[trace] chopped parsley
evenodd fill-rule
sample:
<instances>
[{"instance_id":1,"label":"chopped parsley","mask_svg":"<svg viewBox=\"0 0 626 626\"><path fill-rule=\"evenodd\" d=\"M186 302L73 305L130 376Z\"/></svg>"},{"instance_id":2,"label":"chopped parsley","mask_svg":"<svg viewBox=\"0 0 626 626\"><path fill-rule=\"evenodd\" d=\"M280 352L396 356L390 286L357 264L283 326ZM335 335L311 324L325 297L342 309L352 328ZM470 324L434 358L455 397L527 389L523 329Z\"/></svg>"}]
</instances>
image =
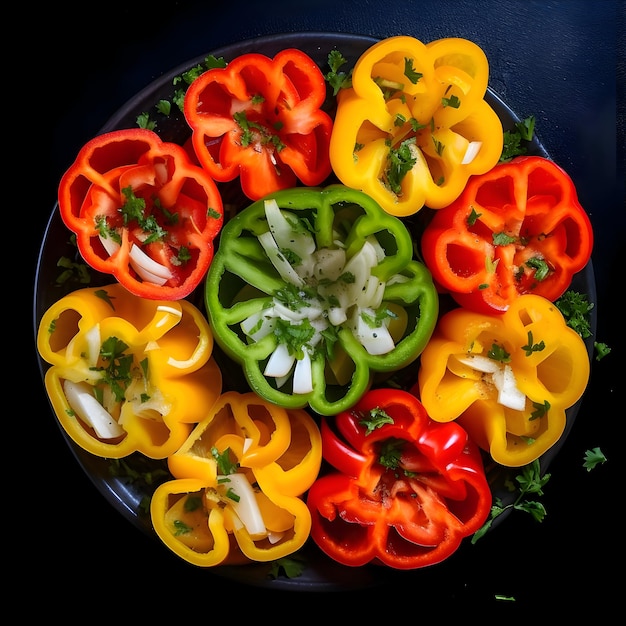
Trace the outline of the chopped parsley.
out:
<instances>
[{"instance_id":1,"label":"chopped parsley","mask_svg":"<svg viewBox=\"0 0 626 626\"><path fill-rule=\"evenodd\" d=\"M526 154L527 148L522 142L528 143L533 140L535 125L535 116L529 116L523 120L515 123L515 130L511 131L504 131L503 136L503 149L499 161L502 162L508 162L514 157Z\"/></svg>"},{"instance_id":2,"label":"chopped parsley","mask_svg":"<svg viewBox=\"0 0 626 626\"><path fill-rule=\"evenodd\" d=\"M210 451L212 456L216 461L219 474L226 475L236 473L238 468L238 463L233 463L230 454L230 448L226 448L221 454L215 446L213 446Z\"/></svg>"},{"instance_id":3,"label":"chopped parsley","mask_svg":"<svg viewBox=\"0 0 626 626\"><path fill-rule=\"evenodd\" d=\"M509 363L511 360L510 353L508 353L504 347L494 342L491 347L487 354L490 359L503 363Z\"/></svg>"},{"instance_id":4,"label":"chopped parsley","mask_svg":"<svg viewBox=\"0 0 626 626\"><path fill-rule=\"evenodd\" d=\"M573 290L567 290L560 298L556 300L555 304L565 318L567 325L577 332L583 339L591 336L590 312L594 308L594 304L589 302L587 295Z\"/></svg>"},{"instance_id":5,"label":"chopped parsley","mask_svg":"<svg viewBox=\"0 0 626 626\"><path fill-rule=\"evenodd\" d=\"M401 192L401 185L402 181L408 172L415 166L417 159L414 155L411 146L415 144L415 137L404 140L397 148L391 148L388 155L387 166L385 170L385 177L386 183L390 190L398 196Z\"/></svg>"},{"instance_id":6,"label":"chopped parsley","mask_svg":"<svg viewBox=\"0 0 626 626\"><path fill-rule=\"evenodd\" d=\"M394 422L393 418L387 414L384 410L379 407L372 408L367 415L363 415L359 422L360 425L364 426L366 430L365 434L368 435L378 428L382 427L385 424L393 424Z\"/></svg>"},{"instance_id":7,"label":"chopped parsley","mask_svg":"<svg viewBox=\"0 0 626 626\"><path fill-rule=\"evenodd\" d=\"M404 74L409 80L412 84L416 84L422 78L423 74L415 70L413 66L413 59L405 57L404 62Z\"/></svg>"},{"instance_id":8,"label":"chopped parsley","mask_svg":"<svg viewBox=\"0 0 626 626\"><path fill-rule=\"evenodd\" d=\"M532 331L528 331L527 335L528 341L526 345L522 346L522 348L525 352L527 356L531 356L531 353L541 351L545 349L545 343L543 340L537 343L533 343L533 336Z\"/></svg>"}]
</instances>

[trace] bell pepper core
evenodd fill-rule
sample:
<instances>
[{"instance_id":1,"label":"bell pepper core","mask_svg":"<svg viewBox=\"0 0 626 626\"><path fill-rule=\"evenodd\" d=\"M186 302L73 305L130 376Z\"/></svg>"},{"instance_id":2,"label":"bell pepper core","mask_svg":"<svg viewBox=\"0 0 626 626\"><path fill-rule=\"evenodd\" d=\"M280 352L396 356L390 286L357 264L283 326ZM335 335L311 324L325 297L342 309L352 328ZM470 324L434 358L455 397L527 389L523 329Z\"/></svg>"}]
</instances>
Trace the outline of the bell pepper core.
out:
<instances>
[{"instance_id":1,"label":"bell pepper core","mask_svg":"<svg viewBox=\"0 0 626 626\"><path fill-rule=\"evenodd\" d=\"M415 391L433 420L440 422L455 420L469 433L470 437L498 463L505 466L516 467L531 463L552 447L560 438L566 426L566 410L582 397L589 379L590 367L586 346L580 335L567 325L556 305L540 295L526 294L515 299L505 313L480 314L461 307L450 311L442 316L428 345L422 353Z\"/></svg>"},{"instance_id":2,"label":"bell pepper core","mask_svg":"<svg viewBox=\"0 0 626 626\"><path fill-rule=\"evenodd\" d=\"M554 302L567 290L575 273L583 269L590 259L593 245L593 233L590 219L578 200L574 184L565 171L548 159L537 156L523 156L498 165L488 172L471 178L461 196L450 205L436 212L424 231L421 240L422 255L440 289L448 292L462 306L481 313L504 312L520 294L534 293Z\"/></svg>"},{"instance_id":3,"label":"bell pepper core","mask_svg":"<svg viewBox=\"0 0 626 626\"><path fill-rule=\"evenodd\" d=\"M272 59L257 53L242 54L223 67L210 69L195 79L186 92L184 107L185 118L192 130L192 146L199 163L216 181L227 182L239 177L243 193L253 201L277 190L295 187L298 181L310 186L320 185L332 173L328 151L333 119L322 109L326 96L326 83L322 72L307 54L297 49L287 49L280 52Z\"/></svg>"},{"instance_id":4,"label":"bell pepper core","mask_svg":"<svg viewBox=\"0 0 626 626\"><path fill-rule=\"evenodd\" d=\"M332 415L353 405L371 384L373 372L393 372L414 361L428 342L438 316L438 295L425 265L413 259L412 237L402 221L384 212L378 204L367 195L339 184L322 188L300 188L280 191L247 207L227 223L220 236L220 242L205 283L206 310L215 339L229 357L241 364L250 387L265 399L288 408L309 406L319 414Z\"/></svg>"},{"instance_id":5,"label":"bell pepper core","mask_svg":"<svg viewBox=\"0 0 626 626\"><path fill-rule=\"evenodd\" d=\"M160 300L175 300L184 298L196 288L204 276L213 256L213 241L223 224L222 200L216 184L205 170L192 163L186 151L179 145L162 141L156 133L146 129L136 128L118 130L95 137L80 150L74 162L61 179L58 195L59 212L65 225L76 234L77 246L85 262L97 271L111 275L136 296Z\"/></svg>"},{"instance_id":6,"label":"bell pepper core","mask_svg":"<svg viewBox=\"0 0 626 626\"><path fill-rule=\"evenodd\" d=\"M317 479L308 492L307 503L312 515L311 539L332 559L347 566L361 566L371 563L404 570L421 568L441 562L457 550L463 538L479 530L491 510L492 497L483 466L480 450L457 423L439 424L430 420L422 404L414 395L405 390L379 388L367 392L354 407L337 415L333 420L322 418L321 428L323 456L334 468Z\"/></svg>"},{"instance_id":7,"label":"bell pepper core","mask_svg":"<svg viewBox=\"0 0 626 626\"><path fill-rule=\"evenodd\" d=\"M116 283L103 287L84 288L68 294L52 305L43 315L38 328L37 345L41 357L51 365L45 373L45 385L49 399L62 428L83 449L99 457L119 459L138 451L153 459L165 459L183 444L193 427L213 404L222 391L222 373L212 357L213 337L207 321L200 311L188 301L162 301L138 298Z\"/></svg>"},{"instance_id":8,"label":"bell pepper core","mask_svg":"<svg viewBox=\"0 0 626 626\"><path fill-rule=\"evenodd\" d=\"M265 562L288 556L303 546L310 533L310 514L302 496L314 481L320 470L322 455L321 437L318 426L307 412L301 409L285 409L267 402L252 392L242 393L229 391L222 394L180 448L168 458L168 466L175 479L159 485L151 499L151 516L155 530L166 546L183 559L203 568L227 563Z\"/></svg>"},{"instance_id":9,"label":"bell pepper core","mask_svg":"<svg viewBox=\"0 0 626 626\"><path fill-rule=\"evenodd\" d=\"M352 87L340 89L337 95L337 109L330 141L330 158L333 170L342 183L367 192L390 214L402 217L414 214L425 205L439 210L457 198L471 175L487 172L499 161L503 144L503 128L497 115L484 98L488 83L489 68L485 52L473 42L459 38L440 39L427 44L408 36L386 38L373 45L358 58L352 73Z\"/></svg>"}]
</instances>

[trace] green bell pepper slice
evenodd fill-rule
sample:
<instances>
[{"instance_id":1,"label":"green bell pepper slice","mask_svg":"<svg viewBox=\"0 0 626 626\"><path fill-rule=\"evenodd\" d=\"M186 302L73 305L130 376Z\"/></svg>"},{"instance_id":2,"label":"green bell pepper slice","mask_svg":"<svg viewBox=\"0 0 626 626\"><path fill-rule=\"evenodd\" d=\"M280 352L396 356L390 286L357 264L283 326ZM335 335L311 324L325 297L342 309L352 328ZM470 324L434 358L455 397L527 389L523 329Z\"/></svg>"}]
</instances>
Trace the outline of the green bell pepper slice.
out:
<instances>
[{"instance_id":1,"label":"green bell pepper slice","mask_svg":"<svg viewBox=\"0 0 626 626\"><path fill-rule=\"evenodd\" d=\"M427 266L414 259L412 236L402 220L385 212L376 201L362 192L337 183L325 187L302 187L277 191L244 208L224 226L205 284L205 304L215 341L232 360L241 365L248 384L261 397L287 409L309 407L321 415L334 415L353 406L371 386L376 372L394 372L416 361L434 331L439 309L438 294Z\"/></svg>"}]
</instances>

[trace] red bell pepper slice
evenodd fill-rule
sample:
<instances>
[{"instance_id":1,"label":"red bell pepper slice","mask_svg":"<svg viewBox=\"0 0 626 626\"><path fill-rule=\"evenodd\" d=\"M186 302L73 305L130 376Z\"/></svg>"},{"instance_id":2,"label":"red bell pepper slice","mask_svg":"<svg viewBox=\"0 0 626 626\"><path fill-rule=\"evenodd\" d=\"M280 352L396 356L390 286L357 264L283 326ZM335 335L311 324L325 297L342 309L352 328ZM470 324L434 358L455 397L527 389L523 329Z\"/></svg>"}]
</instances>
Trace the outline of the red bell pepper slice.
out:
<instances>
[{"instance_id":1,"label":"red bell pepper slice","mask_svg":"<svg viewBox=\"0 0 626 626\"><path fill-rule=\"evenodd\" d=\"M298 179L307 186L315 186L323 182L331 173L329 152L332 118L321 108L326 98L326 82L321 70L308 55L298 49L287 49L280 52L272 59L258 53L242 54L223 67L209 69L194 80L185 94L184 113L192 132L192 147L199 162L216 181L227 182L239 177L243 193L253 201L281 189L295 187Z\"/></svg>"},{"instance_id":2,"label":"red bell pepper slice","mask_svg":"<svg viewBox=\"0 0 626 626\"><path fill-rule=\"evenodd\" d=\"M396 569L414 569L439 563L458 549L463 538L479 529L490 514L492 498L479 449L455 421L444 424L433 422L416 396L405 390L385 388L368 391L353 408L337 415L332 422L327 418L321 418L322 456L335 469L318 478L309 490L307 503L312 515L311 537L323 552L339 563L350 566L361 566L368 563L383 564Z\"/></svg>"},{"instance_id":3,"label":"red bell pepper slice","mask_svg":"<svg viewBox=\"0 0 626 626\"><path fill-rule=\"evenodd\" d=\"M584 268L592 255L593 233L589 217L579 202L573 180L557 165L548 159L537 156L524 156L496 166L487 173L471 177L464 191L458 199L443 209L437 210L424 232L421 242L423 258L439 288L450 293L458 304L476 312L489 314L504 312L518 295L534 293L554 302L568 289L574 274Z\"/></svg>"},{"instance_id":4,"label":"red bell pepper slice","mask_svg":"<svg viewBox=\"0 0 626 626\"><path fill-rule=\"evenodd\" d=\"M213 241L223 226L223 204L217 185L205 171L191 161L186 151L179 145L163 141L151 130L136 128L113 131L96 137L84 145L60 182L58 197L60 215L65 225L75 234L78 248L85 262L97 271L111 275L134 295L151 299L173 300L182 299L193 291L204 277L214 255Z\"/></svg>"}]
</instances>

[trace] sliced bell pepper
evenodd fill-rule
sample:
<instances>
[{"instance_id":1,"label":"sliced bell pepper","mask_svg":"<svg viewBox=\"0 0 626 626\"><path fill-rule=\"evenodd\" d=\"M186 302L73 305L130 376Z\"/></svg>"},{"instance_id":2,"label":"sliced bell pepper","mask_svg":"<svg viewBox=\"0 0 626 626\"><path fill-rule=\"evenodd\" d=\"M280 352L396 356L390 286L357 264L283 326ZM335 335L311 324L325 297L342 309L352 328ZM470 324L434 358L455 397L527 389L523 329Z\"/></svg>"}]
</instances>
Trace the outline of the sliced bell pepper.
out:
<instances>
[{"instance_id":1,"label":"sliced bell pepper","mask_svg":"<svg viewBox=\"0 0 626 626\"><path fill-rule=\"evenodd\" d=\"M216 340L230 358L241 364L250 387L265 399L288 408L309 406L320 414L332 415L353 405L371 384L373 372L393 372L414 361L427 343L436 324L439 298L429 273L423 264L413 259L412 238L404 222L384 212L374 200L362 192L337 184L322 188L299 188L280 191L247 207L226 224L205 284L206 311Z\"/></svg>"},{"instance_id":2,"label":"sliced bell pepper","mask_svg":"<svg viewBox=\"0 0 626 626\"><path fill-rule=\"evenodd\" d=\"M222 391L221 371L212 357L213 337L207 321L199 310L186 300L172 302L138 298L116 283L104 287L80 289L65 296L51 306L43 315L38 328L37 345L40 356L51 365L45 373L45 387L55 413L63 429L80 447L97 456L118 459L139 451L153 460L166 458L182 445L197 422L203 418Z\"/></svg>"},{"instance_id":3,"label":"sliced bell pepper","mask_svg":"<svg viewBox=\"0 0 626 626\"><path fill-rule=\"evenodd\" d=\"M433 209L444 207L460 195L470 175L486 172L498 162L503 147L503 128L498 116L484 98L487 90L489 70L487 58L483 50L471 41L459 38L439 39L426 45L408 35L386 38L373 45L360 56L353 69L351 87L342 89L337 93L337 109L330 142L330 159L334 172L342 183L369 193L390 215L411 216L425 205Z\"/></svg>"},{"instance_id":4,"label":"sliced bell pepper","mask_svg":"<svg viewBox=\"0 0 626 626\"><path fill-rule=\"evenodd\" d=\"M136 296L160 300L183 299L193 291L204 277L213 256L213 241L223 225L222 200L216 184L205 170L192 163L186 151L179 145L162 141L156 133L147 129L135 128L114 131L95 137L80 150L74 162L61 179L58 196L59 211L64 224L75 234L78 248L85 262L97 271L111 275Z\"/></svg>"},{"instance_id":5,"label":"sliced bell pepper","mask_svg":"<svg viewBox=\"0 0 626 626\"><path fill-rule=\"evenodd\" d=\"M593 232L589 217L578 201L574 183L564 170L548 159L537 156L523 156L498 165L488 172L471 178L461 196L450 205L436 212L424 231L421 241L422 255L440 289L447 291L462 306L483 313L504 312L521 293L536 293L554 302L567 290L575 273L583 269L590 259L593 245Z\"/></svg>"},{"instance_id":6,"label":"sliced bell pepper","mask_svg":"<svg viewBox=\"0 0 626 626\"><path fill-rule=\"evenodd\" d=\"M195 79L186 92L184 104L184 115L192 131L192 146L199 162L216 181L226 182L239 178L243 193L253 201L275 191L296 186L298 180L311 187L320 184L332 173L328 151L333 119L322 109L326 96L326 83L322 72L307 54L297 49L287 49L280 52L272 59L258 53L247 53L235 58L224 67L210 69Z\"/></svg>"},{"instance_id":7,"label":"sliced bell pepper","mask_svg":"<svg viewBox=\"0 0 626 626\"><path fill-rule=\"evenodd\" d=\"M321 437L318 426L307 412L301 409L284 409L262 399L252 392L242 393L224 392L179 450L169 457L168 464L174 479L159 486L151 499L151 517L155 531L168 548L186 561L202 567L254 561L264 562L278 559L293 553L303 546L309 536L310 514L302 496L314 481L320 471L322 456Z\"/></svg>"},{"instance_id":8,"label":"sliced bell pepper","mask_svg":"<svg viewBox=\"0 0 626 626\"><path fill-rule=\"evenodd\" d=\"M431 420L420 401L408 391L395 388L380 388L368 391L352 409L343 412L332 419L322 418L321 428L323 457L335 468L317 479L308 492L307 501L312 517L311 539L332 559L344 565L357 566L373 563L404 570L420 568L441 562L457 550L463 538L480 529L490 512L492 499L479 448L469 439L466 432L457 423L440 424Z\"/></svg>"},{"instance_id":9,"label":"sliced bell pepper","mask_svg":"<svg viewBox=\"0 0 626 626\"><path fill-rule=\"evenodd\" d=\"M450 311L441 317L431 341L421 355L418 382L415 389L431 418L439 422L457 421L469 434L498 464L514 467L525 465L537 459L560 439L566 425L566 410L581 398L589 379L590 367L586 346L580 335L570 328L556 305L542 296L527 293L515 299L504 314L480 314L461 307Z\"/></svg>"}]
</instances>

